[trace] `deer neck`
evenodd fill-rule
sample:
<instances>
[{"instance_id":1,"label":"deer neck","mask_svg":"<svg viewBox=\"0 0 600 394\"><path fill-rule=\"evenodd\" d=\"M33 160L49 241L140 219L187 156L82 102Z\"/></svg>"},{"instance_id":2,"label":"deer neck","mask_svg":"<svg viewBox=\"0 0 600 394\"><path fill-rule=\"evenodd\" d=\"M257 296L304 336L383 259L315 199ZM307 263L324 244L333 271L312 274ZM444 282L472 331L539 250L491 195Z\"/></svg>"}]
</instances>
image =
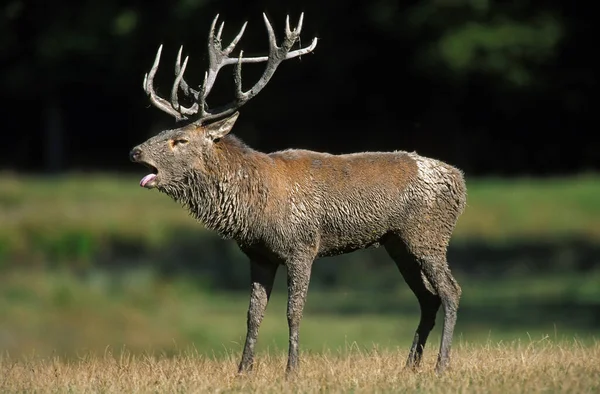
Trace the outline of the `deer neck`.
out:
<instances>
[{"instance_id":1,"label":"deer neck","mask_svg":"<svg viewBox=\"0 0 600 394\"><path fill-rule=\"evenodd\" d=\"M207 164L203 170L195 169L189 173L183 183L185 187L179 189L177 193L170 195L176 200L183 204L190 212L192 216L204 224L207 228L215 231L225 238L231 238L242 241L249 240L257 228L257 219L261 216L266 204L267 192L262 175L260 161L262 153L255 151L248 147L232 136L227 136L221 141L222 147L217 153L220 157L208 157L203 161Z\"/></svg>"}]
</instances>

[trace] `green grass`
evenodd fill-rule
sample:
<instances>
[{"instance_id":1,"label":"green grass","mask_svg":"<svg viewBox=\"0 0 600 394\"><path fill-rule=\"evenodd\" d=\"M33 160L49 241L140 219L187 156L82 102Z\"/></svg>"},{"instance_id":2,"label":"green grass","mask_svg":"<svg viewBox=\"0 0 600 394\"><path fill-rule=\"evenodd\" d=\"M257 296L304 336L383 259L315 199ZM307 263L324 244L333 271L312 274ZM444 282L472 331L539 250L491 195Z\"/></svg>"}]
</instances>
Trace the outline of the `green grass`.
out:
<instances>
[{"instance_id":1,"label":"green grass","mask_svg":"<svg viewBox=\"0 0 600 394\"><path fill-rule=\"evenodd\" d=\"M92 236L107 236L114 234L120 237L146 240L150 242L159 241L169 234L169 229L198 226L180 206L165 196L139 187L136 178L104 175L82 175L60 176L51 178L12 176L5 175L0 178L0 202L2 209L0 213L3 225L1 230L3 235L14 238L17 243L29 236L60 236L64 233L73 232L88 233Z\"/></svg>"},{"instance_id":2,"label":"green grass","mask_svg":"<svg viewBox=\"0 0 600 394\"><path fill-rule=\"evenodd\" d=\"M83 351L101 352L108 347L115 350L125 348L135 353L152 350L169 354L192 346L205 355L217 355L240 350L244 340L246 312L249 298L247 293L213 293L199 287L193 282L182 278L167 282L146 272L139 271L110 275L97 272L82 278L69 274L53 272L13 272L0 276L0 348L15 356L28 354L74 356ZM456 332L456 340L474 343L520 340L528 340L548 335L556 339L578 337L585 342L597 334L597 323L594 313L600 294L597 284L600 279L600 271L592 274L567 277L541 277L502 282L463 280L463 295ZM397 290L383 293L374 289L368 292L336 291L310 291L301 332L302 350L314 352L342 349L352 346L367 349L374 347L408 349L419 318L418 303L405 285ZM261 351L287 349L286 299L284 289L276 288L261 329L259 347ZM438 347L441 323L431 335L430 352Z\"/></svg>"},{"instance_id":3,"label":"green grass","mask_svg":"<svg viewBox=\"0 0 600 394\"><path fill-rule=\"evenodd\" d=\"M57 233L80 231L88 232L92 235L114 234L153 242L164 240L172 229L187 228L199 229L197 225L179 205L155 191L139 188L137 176L125 176L76 174L47 178L5 174L0 177L0 216L2 223L2 235L10 237L17 244L28 236L47 234L52 230ZM468 207L459 221L455 234L457 240L470 238L498 240L528 237L550 237L568 235L577 235L596 240L600 238L600 178L592 175L568 178L503 180L499 179L467 179L468 191Z\"/></svg>"},{"instance_id":4,"label":"green grass","mask_svg":"<svg viewBox=\"0 0 600 394\"><path fill-rule=\"evenodd\" d=\"M500 179L481 179L467 180L468 194L468 206L458 223L455 234L457 239L466 238L500 240L524 238L553 238L565 236L577 236L594 240L600 240L600 201L598 197L600 192L600 178L596 176L582 176L569 178L529 179L504 180Z\"/></svg>"}]
</instances>

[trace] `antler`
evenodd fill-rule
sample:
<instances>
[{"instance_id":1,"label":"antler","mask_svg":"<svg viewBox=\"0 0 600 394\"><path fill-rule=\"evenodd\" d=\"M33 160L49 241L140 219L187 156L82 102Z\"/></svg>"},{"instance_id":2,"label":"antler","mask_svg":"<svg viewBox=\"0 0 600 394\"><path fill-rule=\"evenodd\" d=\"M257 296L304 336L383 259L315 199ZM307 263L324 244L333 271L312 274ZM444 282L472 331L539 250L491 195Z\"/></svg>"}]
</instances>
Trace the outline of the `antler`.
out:
<instances>
[{"instance_id":1,"label":"antler","mask_svg":"<svg viewBox=\"0 0 600 394\"><path fill-rule=\"evenodd\" d=\"M215 17L211 25L208 42L209 66L199 90L192 89L183 78L189 57L185 58L181 65L181 56L183 47L180 48L175 65L175 73L176 77L171 92L171 102L159 97L154 90L153 81L159 65L162 48L162 44L158 50L154 63L149 73L144 76L144 89L149 96L151 101L156 107L180 120L188 119L188 115L199 115L197 122L205 123L212 120L230 115L261 91L273 75L277 67L282 61L309 53L316 47L317 41L316 36L310 46L289 52L299 38L303 22L303 12L300 16L298 26L292 31L289 24L289 14L286 18L285 37L281 46L277 46L275 34L267 16L263 13L265 23L269 38L269 56L244 58L241 50L238 58L230 58L229 56L243 36L247 22L242 27L238 34L226 48L222 50L221 39L224 22L222 22L216 34L215 29L219 14ZM230 103L214 110L207 109L206 99L213 86L219 71L225 65L237 64L234 76L236 88L236 99ZM255 85L249 91L242 92L241 63L267 62L264 73ZM195 103L189 107L185 107L180 104L178 98L179 88L188 97L193 96Z\"/></svg>"}]
</instances>

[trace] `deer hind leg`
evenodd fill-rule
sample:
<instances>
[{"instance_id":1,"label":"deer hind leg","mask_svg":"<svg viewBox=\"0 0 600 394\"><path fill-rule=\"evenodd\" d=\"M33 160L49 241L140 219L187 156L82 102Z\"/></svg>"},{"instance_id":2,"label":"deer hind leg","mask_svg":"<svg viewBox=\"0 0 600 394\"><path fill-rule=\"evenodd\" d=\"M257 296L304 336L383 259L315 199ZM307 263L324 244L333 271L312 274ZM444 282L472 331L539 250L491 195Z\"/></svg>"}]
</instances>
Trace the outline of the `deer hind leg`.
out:
<instances>
[{"instance_id":1,"label":"deer hind leg","mask_svg":"<svg viewBox=\"0 0 600 394\"><path fill-rule=\"evenodd\" d=\"M407 243L407 247L414 259L417 263L423 285L428 288L429 294L435 293L442 306L444 317L441 342L436 365L436 371L439 375L448 367L450 360L450 351L452 339L457 317L457 311L461 294L461 289L457 282L452 275L446 259L446 251L445 242L443 247L431 247L431 244L425 247L420 247L413 244ZM431 302L427 309L431 314L424 324L430 323L434 321L433 312L439 308L439 304L434 303L432 296L427 295L419 299L423 311L423 302Z\"/></svg>"},{"instance_id":2,"label":"deer hind leg","mask_svg":"<svg viewBox=\"0 0 600 394\"><path fill-rule=\"evenodd\" d=\"M409 253L403 241L398 237L392 237L385 244L386 250L395 262L404 279L417 298L420 306L421 314L420 321L415 333L406 364L406 367L413 369L419 366L422 358L423 351L429 335L435 324L436 315L441 304L441 299L423 275L419 261L416 256Z\"/></svg>"},{"instance_id":3,"label":"deer hind leg","mask_svg":"<svg viewBox=\"0 0 600 394\"><path fill-rule=\"evenodd\" d=\"M462 290L452 275L446 261L445 255L421 257L419 260L423 267L423 273L439 295L441 299L444 315L444 319L441 342L436 365L436 371L439 375L448 367L450 360L450 350L455 326L457 317L457 311Z\"/></svg>"},{"instance_id":4,"label":"deer hind leg","mask_svg":"<svg viewBox=\"0 0 600 394\"><path fill-rule=\"evenodd\" d=\"M247 318L247 334L241 361L240 362L238 372L241 373L252 370L254 359L254 351L260 325L263 319L266 308L269 300L278 266L279 265L266 262L261 263L251 258L251 295Z\"/></svg>"}]
</instances>

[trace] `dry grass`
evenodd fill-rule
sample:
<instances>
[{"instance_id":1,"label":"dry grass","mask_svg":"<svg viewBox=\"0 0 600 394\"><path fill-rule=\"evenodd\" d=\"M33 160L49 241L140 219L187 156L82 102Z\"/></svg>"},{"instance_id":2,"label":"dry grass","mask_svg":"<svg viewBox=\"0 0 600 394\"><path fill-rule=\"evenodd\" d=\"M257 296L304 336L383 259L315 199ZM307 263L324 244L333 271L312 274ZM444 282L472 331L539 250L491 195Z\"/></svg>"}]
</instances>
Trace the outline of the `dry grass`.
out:
<instances>
[{"instance_id":1,"label":"dry grass","mask_svg":"<svg viewBox=\"0 0 600 394\"><path fill-rule=\"evenodd\" d=\"M114 355L108 351L101 356L85 355L74 361L66 361L56 358L0 359L0 392L128 392L159 392L163 393L190 392L396 392L408 390L412 392L447 392L502 393L571 392L575 393L598 392L600 388L600 342L586 346L576 341L558 342L546 339L524 343L475 345L457 344L453 352L453 366L444 376L436 377L432 371L435 355L432 347L428 350L423 369L417 373L402 370L406 349L361 351L353 346L339 353L303 354L301 370L295 378L286 380L284 375L285 355L259 354L255 370L251 375L239 377L235 373L238 354L212 358L203 357L196 352L183 352L173 357L151 355L134 356L126 352Z\"/></svg>"}]
</instances>

